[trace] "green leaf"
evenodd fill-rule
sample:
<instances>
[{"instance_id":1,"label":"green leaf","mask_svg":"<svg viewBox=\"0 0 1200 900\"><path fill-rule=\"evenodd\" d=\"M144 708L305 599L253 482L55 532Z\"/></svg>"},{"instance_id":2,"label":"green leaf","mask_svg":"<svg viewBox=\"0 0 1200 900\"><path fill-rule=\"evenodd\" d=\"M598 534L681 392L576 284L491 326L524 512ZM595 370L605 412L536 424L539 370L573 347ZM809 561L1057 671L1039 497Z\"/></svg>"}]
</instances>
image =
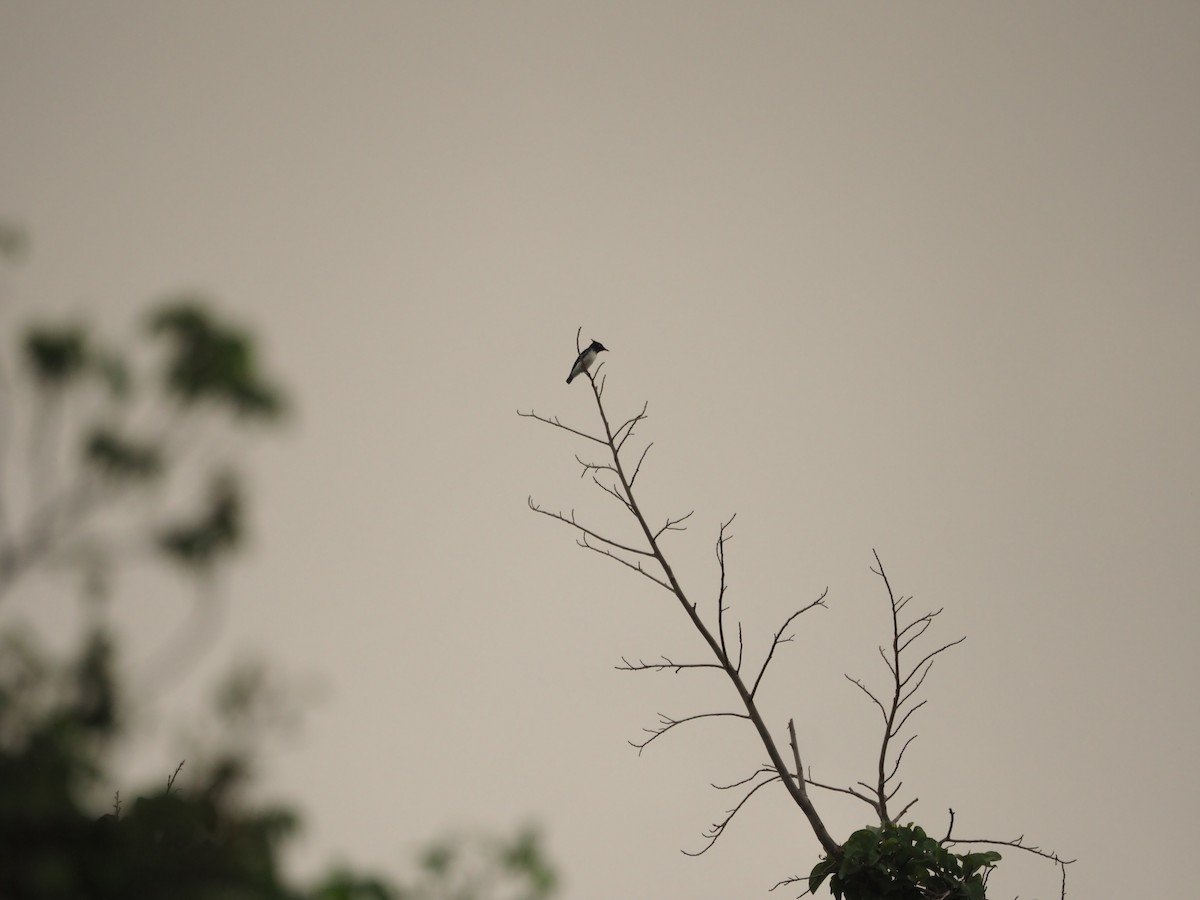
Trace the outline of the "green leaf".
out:
<instances>
[{"instance_id":1,"label":"green leaf","mask_svg":"<svg viewBox=\"0 0 1200 900\"><path fill-rule=\"evenodd\" d=\"M85 459L109 476L120 479L144 480L160 474L164 465L160 449L150 443L140 443L121 437L111 429L99 427L92 432L84 447Z\"/></svg>"},{"instance_id":2,"label":"green leaf","mask_svg":"<svg viewBox=\"0 0 1200 900\"><path fill-rule=\"evenodd\" d=\"M83 368L87 358L87 337L83 328L38 328L29 329L25 337L24 346L25 361L35 378L45 387L60 387L76 376Z\"/></svg>"},{"instance_id":3,"label":"green leaf","mask_svg":"<svg viewBox=\"0 0 1200 900\"><path fill-rule=\"evenodd\" d=\"M838 864L837 860L832 858L826 858L816 864L810 873L809 880L809 891L814 894L825 880L827 878L837 870Z\"/></svg>"},{"instance_id":4,"label":"green leaf","mask_svg":"<svg viewBox=\"0 0 1200 900\"><path fill-rule=\"evenodd\" d=\"M236 482L227 474L215 479L211 485L207 508L194 521L166 528L159 534L159 546L167 556L188 567L196 569L209 569L220 557L236 548L242 536L242 504Z\"/></svg>"},{"instance_id":5,"label":"green leaf","mask_svg":"<svg viewBox=\"0 0 1200 900\"><path fill-rule=\"evenodd\" d=\"M874 826L857 830L845 842L841 860L824 859L813 869L809 879L809 889L814 894L828 876L833 896L849 900L909 900L934 896L952 900L984 900L984 883L978 870L997 861L1000 855L993 851L957 856L917 825L889 825L880 828Z\"/></svg>"},{"instance_id":6,"label":"green leaf","mask_svg":"<svg viewBox=\"0 0 1200 900\"><path fill-rule=\"evenodd\" d=\"M206 400L223 404L239 415L267 419L278 418L286 408L282 391L264 378L258 365L255 343L249 334L213 319L196 298L184 298L155 312L148 323L151 332L169 339L172 351L165 373L165 386L180 402L191 403Z\"/></svg>"},{"instance_id":7,"label":"green leaf","mask_svg":"<svg viewBox=\"0 0 1200 900\"><path fill-rule=\"evenodd\" d=\"M962 867L965 875L970 876L976 872L981 868L990 868L1001 859L1001 855L995 851L986 851L967 854L961 857Z\"/></svg>"}]
</instances>

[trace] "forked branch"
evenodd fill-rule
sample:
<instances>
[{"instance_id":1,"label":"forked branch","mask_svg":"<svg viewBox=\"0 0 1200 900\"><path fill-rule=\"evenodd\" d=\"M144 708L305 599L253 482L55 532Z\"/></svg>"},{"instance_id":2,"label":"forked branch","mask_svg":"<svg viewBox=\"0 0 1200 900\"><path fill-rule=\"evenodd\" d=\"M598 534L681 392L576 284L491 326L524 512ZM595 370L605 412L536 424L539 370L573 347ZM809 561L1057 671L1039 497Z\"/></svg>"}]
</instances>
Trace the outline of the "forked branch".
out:
<instances>
[{"instance_id":1,"label":"forked branch","mask_svg":"<svg viewBox=\"0 0 1200 900\"><path fill-rule=\"evenodd\" d=\"M1060 868L1061 874L1060 899L1065 900L1066 896L1066 888L1067 866L1074 863L1075 859L1064 859L1055 852L1044 850L1036 845L1026 844L1024 834L1010 840L980 839L966 839L954 838L952 834L955 823L955 811L951 808L949 812L949 824L946 836L939 842L944 845L957 844L978 844L1009 847L1015 848L1050 861Z\"/></svg>"},{"instance_id":2,"label":"forked branch","mask_svg":"<svg viewBox=\"0 0 1200 900\"><path fill-rule=\"evenodd\" d=\"M642 537L636 541L612 539L577 521L574 513L552 512L529 500L530 509L575 529L578 545L615 560L672 593L694 628L710 649L713 661L678 662L664 655L659 662L623 658L617 669L630 672L699 669L722 670L737 693L743 709L707 712L678 718L660 714L658 725L643 730L649 737L629 743L641 752L658 738L682 725L704 719L725 718L748 720L754 727L770 761L745 778L714 789L745 791L738 802L704 832L705 845L697 851L682 851L696 857L711 848L750 799L763 788L779 781L806 817L826 856L821 866L843 866L849 858L831 836L809 797L808 786L845 795L869 805L883 827L896 826L918 800L913 798L893 814L889 807L904 785L899 778L903 757L918 735L912 733L897 741L911 717L927 703L917 696L938 657L964 640L965 636L939 645L910 663L917 642L927 635L941 609L913 617L904 612L912 598L895 594L877 552L873 571L883 581L889 599L893 629L890 645L878 649L890 676L890 690L875 692L860 679L845 675L879 710L884 724L873 781L844 787L815 781L804 769L794 718L787 723L791 761L787 760L759 710L757 694L779 646L794 639L789 630L801 614L824 603L828 588L812 601L791 613L777 630L752 681L741 676L744 646L741 622L737 622L736 660L725 622L728 588L726 554L733 517L721 524L715 548L719 571L715 624L712 629L684 591L659 542L668 531L683 531L694 512L666 518L664 524L654 529L634 494L634 486L651 444L646 445L631 468L622 453L647 414L648 405L613 428L602 400L606 380L600 365L583 373L592 387L603 435L589 433L533 411L521 414L606 447L608 458L598 462L576 455L583 477L589 475L597 486L618 500L634 519ZM1064 897L1068 861L1024 842L1023 836L1011 841L952 838L954 811L944 844L986 844L1016 847L1052 861L1062 868ZM880 833L881 828L858 831L853 838ZM805 880L798 876L780 882L777 887Z\"/></svg>"},{"instance_id":3,"label":"forked branch","mask_svg":"<svg viewBox=\"0 0 1200 900\"><path fill-rule=\"evenodd\" d=\"M730 718L748 719L746 714L730 711L722 711L697 714L678 719L659 713L659 724L652 728L643 728L644 732L651 736L643 741L628 741L630 745L638 750L640 755L642 751L654 741L668 732L681 725L703 719L718 718Z\"/></svg>"},{"instance_id":4,"label":"forked branch","mask_svg":"<svg viewBox=\"0 0 1200 900\"><path fill-rule=\"evenodd\" d=\"M876 781L872 784L858 783L873 794L872 802L883 825L897 823L918 799L913 799L894 815L889 812L888 804L898 793L901 783L896 781L903 755L917 735L908 737L893 758L891 754L892 744L912 715L924 706L927 701L911 702L926 678L936 657L965 640L965 636L944 644L927 653L914 665L908 665L905 653L916 640L923 636L941 610L927 613L902 624L901 613L912 598L899 596L894 592L878 554L874 552L876 567L871 570L883 581L890 603L893 637L889 647L879 647L879 652L889 672L891 683L890 696L886 704L859 679L846 675L847 679L862 691L880 711L884 722L876 768Z\"/></svg>"},{"instance_id":5,"label":"forked branch","mask_svg":"<svg viewBox=\"0 0 1200 900\"><path fill-rule=\"evenodd\" d=\"M752 797L762 788L777 781L781 780L781 776L773 772L769 777L751 787L736 805L726 813L724 817L711 825L703 833L706 842L700 850L694 851L682 850L685 855L697 857L708 851L724 833L730 823ZM760 774L772 771L765 769L759 769L748 781Z\"/></svg>"},{"instance_id":6,"label":"forked branch","mask_svg":"<svg viewBox=\"0 0 1200 900\"><path fill-rule=\"evenodd\" d=\"M530 508L577 530L581 546L610 557L672 591L691 623L714 654L715 664L678 666L668 661L661 666L627 663L624 668L635 671L656 668L715 667L724 670L737 693L745 712L719 712L674 719L664 715L645 741L632 743L640 751L666 732L688 721L719 716L748 719L753 725L770 759L772 776L753 787L726 818L714 824L706 834L710 847L751 795L770 782L780 781L804 814L827 855L841 856L841 846L833 839L807 795L801 768L793 775L760 712L754 696L778 645L791 639L784 632L802 612L824 603L825 592L816 600L789 616L777 633L751 688L741 676L742 634L738 625L738 657L734 661L727 645L724 624L726 579L724 550L729 522L723 524L716 546L721 573L716 636L704 621L695 604L688 598L659 543L666 532L684 530L692 512L676 517L667 517L662 527L652 528L632 489L648 448L644 449L632 471L628 471L621 452L641 421L647 417L648 405L613 429L602 399L605 380L597 367L584 373L592 389L603 432L603 438L564 424L556 417L541 416L532 411L520 414L606 446L612 462L594 463L577 457L585 475L591 473L596 484L619 499L636 522L646 542L642 548L606 537L576 521L574 516L543 509L530 499ZM621 553L651 558L661 570L662 577L643 568L643 563L627 560ZM601 472L612 475L615 483L608 487L595 476Z\"/></svg>"}]
</instances>

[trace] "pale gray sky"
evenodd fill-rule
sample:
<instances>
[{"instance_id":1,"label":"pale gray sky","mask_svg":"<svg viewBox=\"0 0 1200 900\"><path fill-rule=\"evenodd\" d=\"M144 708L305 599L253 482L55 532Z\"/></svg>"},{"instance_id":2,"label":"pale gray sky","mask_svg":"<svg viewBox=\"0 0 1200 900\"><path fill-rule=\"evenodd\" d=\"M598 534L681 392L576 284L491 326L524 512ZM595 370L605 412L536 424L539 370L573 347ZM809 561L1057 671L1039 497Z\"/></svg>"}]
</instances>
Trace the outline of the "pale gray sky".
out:
<instances>
[{"instance_id":1,"label":"pale gray sky","mask_svg":"<svg viewBox=\"0 0 1200 900\"><path fill-rule=\"evenodd\" d=\"M898 589L944 612L940 634L969 641L937 667L907 766L915 818L939 833L953 804L960 834L1028 838L1076 857L1073 897L1190 896L1200 751L1196 665L1200 335L1200 7L1189 3L900 4L716 3L4 3L0 4L0 214L24 223L35 241L29 261L6 279L6 324L35 312L82 311L114 329L146 303L178 288L201 289L256 326L301 403L295 427L258 456L256 544L228 586L229 621L205 672L244 647L262 647L288 670L321 672L328 696L270 771L271 789L302 802L309 828L292 861L305 874L338 857L394 870L412 846L449 827L542 822L571 899L751 896L814 862L818 846L782 791L758 796L709 856L683 857L729 802L706 784L744 777L763 759L748 729L717 721L670 735L639 757L624 744L661 711L683 715L734 699L700 677L614 673L619 657L699 652L675 602L525 509L526 495L608 521L612 501L579 480L570 439L514 414L518 406L592 425L587 386L564 384L576 327L607 344L610 403L628 415L650 400L645 500L655 518L696 508L691 530L671 540L685 585L711 601L717 523L737 511L730 598L758 652L784 614L829 586L830 609L808 615L765 691L773 726L797 716L813 774L840 783L868 776L877 719L841 674L886 675L873 649L886 635L885 599L866 567L877 547ZM1056 872L1010 853L994 882L996 896L1057 897ZM149 646L185 609L148 611L134 591L124 612ZM836 837L864 823L863 808L818 796Z\"/></svg>"}]
</instances>

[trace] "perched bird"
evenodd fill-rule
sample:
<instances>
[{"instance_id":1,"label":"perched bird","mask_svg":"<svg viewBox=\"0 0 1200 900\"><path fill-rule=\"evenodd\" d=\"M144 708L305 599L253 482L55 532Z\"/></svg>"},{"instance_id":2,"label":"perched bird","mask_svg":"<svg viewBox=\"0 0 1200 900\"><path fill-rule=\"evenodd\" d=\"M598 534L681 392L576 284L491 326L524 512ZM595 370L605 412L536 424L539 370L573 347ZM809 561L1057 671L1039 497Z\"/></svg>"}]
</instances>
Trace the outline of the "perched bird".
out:
<instances>
[{"instance_id":1,"label":"perched bird","mask_svg":"<svg viewBox=\"0 0 1200 900\"><path fill-rule=\"evenodd\" d=\"M566 382L568 385L577 376L587 371L593 364L599 352L608 350L598 341L593 340L591 344L581 352L574 363Z\"/></svg>"}]
</instances>

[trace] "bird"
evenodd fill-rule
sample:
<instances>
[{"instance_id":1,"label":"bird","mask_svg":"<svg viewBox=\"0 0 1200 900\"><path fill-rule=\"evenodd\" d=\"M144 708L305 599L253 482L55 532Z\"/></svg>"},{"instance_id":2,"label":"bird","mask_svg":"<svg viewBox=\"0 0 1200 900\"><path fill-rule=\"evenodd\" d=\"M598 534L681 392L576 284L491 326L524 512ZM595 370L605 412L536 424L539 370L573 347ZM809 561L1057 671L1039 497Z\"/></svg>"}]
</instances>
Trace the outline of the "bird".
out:
<instances>
[{"instance_id":1,"label":"bird","mask_svg":"<svg viewBox=\"0 0 1200 900\"><path fill-rule=\"evenodd\" d=\"M581 352L575 361L568 377L565 383L570 384L575 377L587 371L593 364L599 352L608 350L600 342L593 340L590 345Z\"/></svg>"}]
</instances>

